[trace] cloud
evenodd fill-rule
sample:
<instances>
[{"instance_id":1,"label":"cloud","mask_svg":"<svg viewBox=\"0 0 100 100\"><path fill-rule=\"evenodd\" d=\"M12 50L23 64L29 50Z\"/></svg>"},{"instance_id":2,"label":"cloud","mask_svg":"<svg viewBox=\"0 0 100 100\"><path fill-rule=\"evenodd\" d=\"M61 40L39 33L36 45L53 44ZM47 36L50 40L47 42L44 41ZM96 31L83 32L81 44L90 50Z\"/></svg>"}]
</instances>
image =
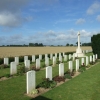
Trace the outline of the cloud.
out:
<instances>
[{"instance_id":1,"label":"cloud","mask_svg":"<svg viewBox=\"0 0 100 100\"><path fill-rule=\"evenodd\" d=\"M4 11L13 12L11 13L19 12L21 8L28 4L31 0L0 0L0 12L6 12Z\"/></svg>"},{"instance_id":2,"label":"cloud","mask_svg":"<svg viewBox=\"0 0 100 100\"><path fill-rule=\"evenodd\" d=\"M34 3L32 5L42 6L43 5L48 6L49 4L49 6L56 3L59 3L59 0L34 0Z\"/></svg>"},{"instance_id":3,"label":"cloud","mask_svg":"<svg viewBox=\"0 0 100 100\"><path fill-rule=\"evenodd\" d=\"M31 21L29 20L31 19L30 16L22 16L22 8L27 5L28 5L28 3L32 0L20 0L22 1L18 0L0 0L0 26L9 27L16 27L21 26L23 22Z\"/></svg>"},{"instance_id":4,"label":"cloud","mask_svg":"<svg viewBox=\"0 0 100 100\"><path fill-rule=\"evenodd\" d=\"M96 19L96 20L100 22L100 15L98 15Z\"/></svg>"},{"instance_id":5,"label":"cloud","mask_svg":"<svg viewBox=\"0 0 100 100\"><path fill-rule=\"evenodd\" d=\"M11 13L1 13L0 16L0 25L3 26L15 27L20 25L21 23L21 18L18 16Z\"/></svg>"},{"instance_id":6,"label":"cloud","mask_svg":"<svg viewBox=\"0 0 100 100\"><path fill-rule=\"evenodd\" d=\"M77 20L76 23L77 24L81 24L85 23L85 19L81 18Z\"/></svg>"},{"instance_id":7,"label":"cloud","mask_svg":"<svg viewBox=\"0 0 100 100\"><path fill-rule=\"evenodd\" d=\"M92 4L87 10L87 14L90 15L91 15L99 11L100 11L100 2L96 2Z\"/></svg>"},{"instance_id":8,"label":"cloud","mask_svg":"<svg viewBox=\"0 0 100 100\"><path fill-rule=\"evenodd\" d=\"M4 36L0 37L0 45L4 45L15 44L22 44L37 43L43 43L45 45L66 45L67 43L76 44L77 40L77 32L79 32L73 29L69 29L71 30L68 30L64 32L58 32L51 30L48 31L43 33L39 32L35 33L32 37L32 35L27 35L29 36L22 34L14 34L9 36L8 34L8 36ZM94 34L100 33L98 32L100 31L96 32L90 32L83 29L84 30L80 30L80 39L81 43L91 42L91 36ZM46 35L47 33L48 35L48 36ZM53 33L54 35L54 36L52 35Z\"/></svg>"},{"instance_id":9,"label":"cloud","mask_svg":"<svg viewBox=\"0 0 100 100\"><path fill-rule=\"evenodd\" d=\"M61 19L59 20L58 20L54 23L56 24L61 23L65 23L70 22L75 20L77 19Z\"/></svg>"},{"instance_id":10,"label":"cloud","mask_svg":"<svg viewBox=\"0 0 100 100\"><path fill-rule=\"evenodd\" d=\"M44 34L47 36L52 36L50 37L55 36L57 35L57 33L51 30L50 30Z\"/></svg>"}]
</instances>

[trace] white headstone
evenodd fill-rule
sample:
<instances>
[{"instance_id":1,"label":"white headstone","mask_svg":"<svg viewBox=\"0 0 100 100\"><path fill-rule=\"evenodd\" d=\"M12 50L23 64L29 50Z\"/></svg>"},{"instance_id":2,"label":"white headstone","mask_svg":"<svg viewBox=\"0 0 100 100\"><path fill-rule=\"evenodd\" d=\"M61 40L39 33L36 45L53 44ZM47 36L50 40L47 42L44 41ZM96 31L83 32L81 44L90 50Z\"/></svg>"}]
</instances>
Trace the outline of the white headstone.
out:
<instances>
[{"instance_id":1,"label":"white headstone","mask_svg":"<svg viewBox=\"0 0 100 100\"><path fill-rule=\"evenodd\" d=\"M85 50L83 50L84 55L85 54Z\"/></svg>"},{"instance_id":2,"label":"white headstone","mask_svg":"<svg viewBox=\"0 0 100 100\"><path fill-rule=\"evenodd\" d=\"M24 56L24 64L26 59L27 60L28 60L28 56Z\"/></svg>"},{"instance_id":3,"label":"white headstone","mask_svg":"<svg viewBox=\"0 0 100 100\"><path fill-rule=\"evenodd\" d=\"M86 63L84 63L84 58L81 58L81 63L82 65Z\"/></svg>"},{"instance_id":4,"label":"white headstone","mask_svg":"<svg viewBox=\"0 0 100 100\"><path fill-rule=\"evenodd\" d=\"M65 54L63 51L63 58Z\"/></svg>"},{"instance_id":5,"label":"white headstone","mask_svg":"<svg viewBox=\"0 0 100 100\"><path fill-rule=\"evenodd\" d=\"M45 60L48 56L48 54L45 54Z\"/></svg>"},{"instance_id":6,"label":"white headstone","mask_svg":"<svg viewBox=\"0 0 100 100\"><path fill-rule=\"evenodd\" d=\"M62 62L62 56L59 56L59 61Z\"/></svg>"},{"instance_id":7,"label":"white headstone","mask_svg":"<svg viewBox=\"0 0 100 100\"><path fill-rule=\"evenodd\" d=\"M25 67L26 71L29 70L30 70L30 60L25 60Z\"/></svg>"},{"instance_id":8,"label":"white headstone","mask_svg":"<svg viewBox=\"0 0 100 100\"><path fill-rule=\"evenodd\" d=\"M76 59L76 71L80 70L79 69L79 59Z\"/></svg>"},{"instance_id":9,"label":"white headstone","mask_svg":"<svg viewBox=\"0 0 100 100\"><path fill-rule=\"evenodd\" d=\"M27 94L29 94L32 90L36 88L36 82L35 71L31 70L33 71L28 71L27 74L26 81L27 79L26 83L27 81Z\"/></svg>"},{"instance_id":10,"label":"white headstone","mask_svg":"<svg viewBox=\"0 0 100 100\"><path fill-rule=\"evenodd\" d=\"M69 54L69 61L71 58L71 54Z\"/></svg>"},{"instance_id":11,"label":"white headstone","mask_svg":"<svg viewBox=\"0 0 100 100\"><path fill-rule=\"evenodd\" d=\"M55 53L55 57L57 58L57 53Z\"/></svg>"},{"instance_id":12,"label":"white headstone","mask_svg":"<svg viewBox=\"0 0 100 100\"><path fill-rule=\"evenodd\" d=\"M88 53L88 50L86 50L86 53Z\"/></svg>"},{"instance_id":13,"label":"white headstone","mask_svg":"<svg viewBox=\"0 0 100 100\"><path fill-rule=\"evenodd\" d=\"M56 63L56 58L57 57L53 56L53 65L57 64Z\"/></svg>"},{"instance_id":14,"label":"white headstone","mask_svg":"<svg viewBox=\"0 0 100 100\"><path fill-rule=\"evenodd\" d=\"M40 69L40 59L36 59L36 69Z\"/></svg>"},{"instance_id":15,"label":"white headstone","mask_svg":"<svg viewBox=\"0 0 100 100\"><path fill-rule=\"evenodd\" d=\"M75 59L75 54L73 52L73 62Z\"/></svg>"},{"instance_id":16,"label":"white headstone","mask_svg":"<svg viewBox=\"0 0 100 100\"><path fill-rule=\"evenodd\" d=\"M61 63L59 65L59 76L64 76L64 65L65 64Z\"/></svg>"},{"instance_id":17,"label":"white headstone","mask_svg":"<svg viewBox=\"0 0 100 100\"><path fill-rule=\"evenodd\" d=\"M88 56L86 56L86 67L89 63Z\"/></svg>"},{"instance_id":18,"label":"white headstone","mask_svg":"<svg viewBox=\"0 0 100 100\"><path fill-rule=\"evenodd\" d=\"M16 62L11 62L10 65L10 75L16 74L17 73L17 69Z\"/></svg>"},{"instance_id":19,"label":"white headstone","mask_svg":"<svg viewBox=\"0 0 100 100\"><path fill-rule=\"evenodd\" d=\"M59 53L59 56L61 56L61 53Z\"/></svg>"},{"instance_id":20,"label":"white headstone","mask_svg":"<svg viewBox=\"0 0 100 100\"><path fill-rule=\"evenodd\" d=\"M90 62L92 62L92 56L90 56Z\"/></svg>"},{"instance_id":21,"label":"white headstone","mask_svg":"<svg viewBox=\"0 0 100 100\"><path fill-rule=\"evenodd\" d=\"M93 55L93 62L95 62L95 55Z\"/></svg>"},{"instance_id":22,"label":"white headstone","mask_svg":"<svg viewBox=\"0 0 100 100\"><path fill-rule=\"evenodd\" d=\"M39 55L39 59L42 60L42 55Z\"/></svg>"},{"instance_id":23,"label":"white headstone","mask_svg":"<svg viewBox=\"0 0 100 100\"><path fill-rule=\"evenodd\" d=\"M72 61L69 61L69 69L71 73L73 69L73 66Z\"/></svg>"},{"instance_id":24,"label":"white headstone","mask_svg":"<svg viewBox=\"0 0 100 100\"><path fill-rule=\"evenodd\" d=\"M96 56L96 59L98 59L97 53L95 56Z\"/></svg>"},{"instance_id":25,"label":"white headstone","mask_svg":"<svg viewBox=\"0 0 100 100\"><path fill-rule=\"evenodd\" d=\"M15 57L16 66L17 65L19 64L19 57Z\"/></svg>"},{"instance_id":26,"label":"white headstone","mask_svg":"<svg viewBox=\"0 0 100 100\"><path fill-rule=\"evenodd\" d=\"M4 58L4 64L8 65L9 63L9 58Z\"/></svg>"},{"instance_id":27,"label":"white headstone","mask_svg":"<svg viewBox=\"0 0 100 100\"><path fill-rule=\"evenodd\" d=\"M48 56L45 60L45 65L48 66L49 66L49 60Z\"/></svg>"},{"instance_id":28,"label":"white headstone","mask_svg":"<svg viewBox=\"0 0 100 100\"><path fill-rule=\"evenodd\" d=\"M64 55L64 61L67 61L67 55Z\"/></svg>"},{"instance_id":29,"label":"white headstone","mask_svg":"<svg viewBox=\"0 0 100 100\"><path fill-rule=\"evenodd\" d=\"M32 55L32 62L35 62L35 55Z\"/></svg>"},{"instance_id":30,"label":"white headstone","mask_svg":"<svg viewBox=\"0 0 100 100\"><path fill-rule=\"evenodd\" d=\"M46 67L46 78L50 78L48 79L52 80L52 68L53 67L50 66Z\"/></svg>"}]
</instances>

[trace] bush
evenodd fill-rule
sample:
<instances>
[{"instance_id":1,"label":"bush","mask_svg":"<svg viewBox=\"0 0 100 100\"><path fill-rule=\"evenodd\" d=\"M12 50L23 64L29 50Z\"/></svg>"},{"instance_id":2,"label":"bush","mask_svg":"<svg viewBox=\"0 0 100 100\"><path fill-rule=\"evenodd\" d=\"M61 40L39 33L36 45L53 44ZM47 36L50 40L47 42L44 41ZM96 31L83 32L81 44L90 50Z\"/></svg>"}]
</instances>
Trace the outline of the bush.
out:
<instances>
[{"instance_id":1,"label":"bush","mask_svg":"<svg viewBox=\"0 0 100 100\"><path fill-rule=\"evenodd\" d=\"M71 70L73 71L71 73L69 69L63 74L69 74L70 76L74 76L75 72L75 69Z\"/></svg>"},{"instance_id":2,"label":"bush","mask_svg":"<svg viewBox=\"0 0 100 100\"><path fill-rule=\"evenodd\" d=\"M32 66L31 69L32 70L39 71L41 69L36 69L36 66Z\"/></svg>"},{"instance_id":3,"label":"bush","mask_svg":"<svg viewBox=\"0 0 100 100\"><path fill-rule=\"evenodd\" d=\"M52 80L52 81L48 79L50 78L46 78L42 80L44 81L37 86L37 87L50 88L54 88L55 87L57 83L56 82Z\"/></svg>"},{"instance_id":4,"label":"bush","mask_svg":"<svg viewBox=\"0 0 100 100\"><path fill-rule=\"evenodd\" d=\"M5 64L1 64L3 65L0 65L0 69L9 68L10 66Z\"/></svg>"},{"instance_id":5,"label":"bush","mask_svg":"<svg viewBox=\"0 0 100 100\"><path fill-rule=\"evenodd\" d=\"M10 74L6 74L5 77L9 78L11 75Z\"/></svg>"},{"instance_id":6,"label":"bush","mask_svg":"<svg viewBox=\"0 0 100 100\"><path fill-rule=\"evenodd\" d=\"M54 81L61 82L61 81L65 82L65 77L63 76L55 76L53 79Z\"/></svg>"},{"instance_id":7,"label":"bush","mask_svg":"<svg viewBox=\"0 0 100 100\"><path fill-rule=\"evenodd\" d=\"M75 53L75 51L71 51L73 52L66 52L65 54L67 55Z\"/></svg>"},{"instance_id":8,"label":"bush","mask_svg":"<svg viewBox=\"0 0 100 100\"><path fill-rule=\"evenodd\" d=\"M96 63L92 61L88 64L93 65Z\"/></svg>"},{"instance_id":9,"label":"bush","mask_svg":"<svg viewBox=\"0 0 100 100\"><path fill-rule=\"evenodd\" d=\"M100 59L100 33L97 34L92 36L91 39L91 43L92 49L94 54L97 54L99 59Z\"/></svg>"},{"instance_id":10,"label":"bush","mask_svg":"<svg viewBox=\"0 0 100 100\"><path fill-rule=\"evenodd\" d=\"M70 74L65 74L64 76L65 80L66 78L71 79L72 78Z\"/></svg>"},{"instance_id":11,"label":"bush","mask_svg":"<svg viewBox=\"0 0 100 100\"><path fill-rule=\"evenodd\" d=\"M44 65L43 63L41 67L43 68L46 67L45 63Z\"/></svg>"},{"instance_id":12,"label":"bush","mask_svg":"<svg viewBox=\"0 0 100 100\"><path fill-rule=\"evenodd\" d=\"M24 56L20 56L19 58L19 62L24 62Z\"/></svg>"},{"instance_id":13,"label":"bush","mask_svg":"<svg viewBox=\"0 0 100 100\"><path fill-rule=\"evenodd\" d=\"M0 64L3 64L4 61L3 60L5 59L1 58L0 59Z\"/></svg>"},{"instance_id":14,"label":"bush","mask_svg":"<svg viewBox=\"0 0 100 100\"><path fill-rule=\"evenodd\" d=\"M90 67L90 64L89 64L85 67L88 68Z\"/></svg>"},{"instance_id":15,"label":"bush","mask_svg":"<svg viewBox=\"0 0 100 100\"><path fill-rule=\"evenodd\" d=\"M86 69L86 67L79 67L81 68L77 71L81 72L84 72Z\"/></svg>"},{"instance_id":16,"label":"bush","mask_svg":"<svg viewBox=\"0 0 100 100\"><path fill-rule=\"evenodd\" d=\"M14 57L9 57L9 63L13 62L14 61Z\"/></svg>"},{"instance_id":17,"label":"bush","mask_svg":"<svg viewBox=\"0 0 100 100\"><path fill-rule=\"evenodd\" d=\"M23 75L24 72L25 74L25 66L20 66L18 69L17 74L19 75Z\"/></svg>"},{"instance_id":18,"label":"bush","mask_svg":"<svg viewBox=\"0 0 100 100\"><path fill-rule=\"evenodd\" d=\"M32 61L32 55L28 55L28 60Z\"/></svg>"},{"instance_id":19,"label":"bush","mask_svg":"<svg viewBox=\"0 0 100 100\"><path fill-rule=\"evenodd\" d=\"M37 95L39 91L37 89L33 89L30 94L35 95L36 93Z\"/></svg>"}]
</instances>

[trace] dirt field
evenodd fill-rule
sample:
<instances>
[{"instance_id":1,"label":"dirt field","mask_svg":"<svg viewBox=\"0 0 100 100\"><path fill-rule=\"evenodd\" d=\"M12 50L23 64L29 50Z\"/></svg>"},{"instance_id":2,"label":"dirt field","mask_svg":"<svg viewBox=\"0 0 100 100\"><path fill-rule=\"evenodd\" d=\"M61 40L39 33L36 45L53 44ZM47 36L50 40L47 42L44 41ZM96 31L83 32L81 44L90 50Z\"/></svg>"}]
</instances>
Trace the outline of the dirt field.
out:
<instances>
[{"instance_id":1,"label":"dirt field","mask_svg":"<svg viewBox=\"0 0 100 100\"><path fill-rule=\"evenodd\" d=\"M65 52L76 51L76 48L78 47L0 47L0 58L8 57L13 56L29 55L31 55L35 54L33 55L40 54L44 54L48 53L46 54L54 53ZM83 51L84 50L91 50L91 47L81 47Z\"/></svg>"}]
</instances>

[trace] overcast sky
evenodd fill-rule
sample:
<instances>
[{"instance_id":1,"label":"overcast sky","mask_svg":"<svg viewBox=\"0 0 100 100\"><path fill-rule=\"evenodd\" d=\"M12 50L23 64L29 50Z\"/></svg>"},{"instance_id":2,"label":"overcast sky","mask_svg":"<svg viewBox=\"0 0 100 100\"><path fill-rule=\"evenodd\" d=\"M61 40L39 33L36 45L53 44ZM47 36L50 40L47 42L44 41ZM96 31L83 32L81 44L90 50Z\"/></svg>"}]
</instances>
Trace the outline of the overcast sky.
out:
<instances>
[{"instance_id":1,"label":"overcast sky","mask_svg":"<svg viewBox=\"0 0 100 100\"><path fill-rule=\"evenodd\" d=\"M77 32L80 31L81 37L81 41L82 43L87 42L91 42L91 36L94 34L100 33L100 0L0 0L0 45L15 44L20 44L37 43L42 43L46 45L65 45L68 43L76 44L77 40Z\"/></svg>"}]
</instances>

